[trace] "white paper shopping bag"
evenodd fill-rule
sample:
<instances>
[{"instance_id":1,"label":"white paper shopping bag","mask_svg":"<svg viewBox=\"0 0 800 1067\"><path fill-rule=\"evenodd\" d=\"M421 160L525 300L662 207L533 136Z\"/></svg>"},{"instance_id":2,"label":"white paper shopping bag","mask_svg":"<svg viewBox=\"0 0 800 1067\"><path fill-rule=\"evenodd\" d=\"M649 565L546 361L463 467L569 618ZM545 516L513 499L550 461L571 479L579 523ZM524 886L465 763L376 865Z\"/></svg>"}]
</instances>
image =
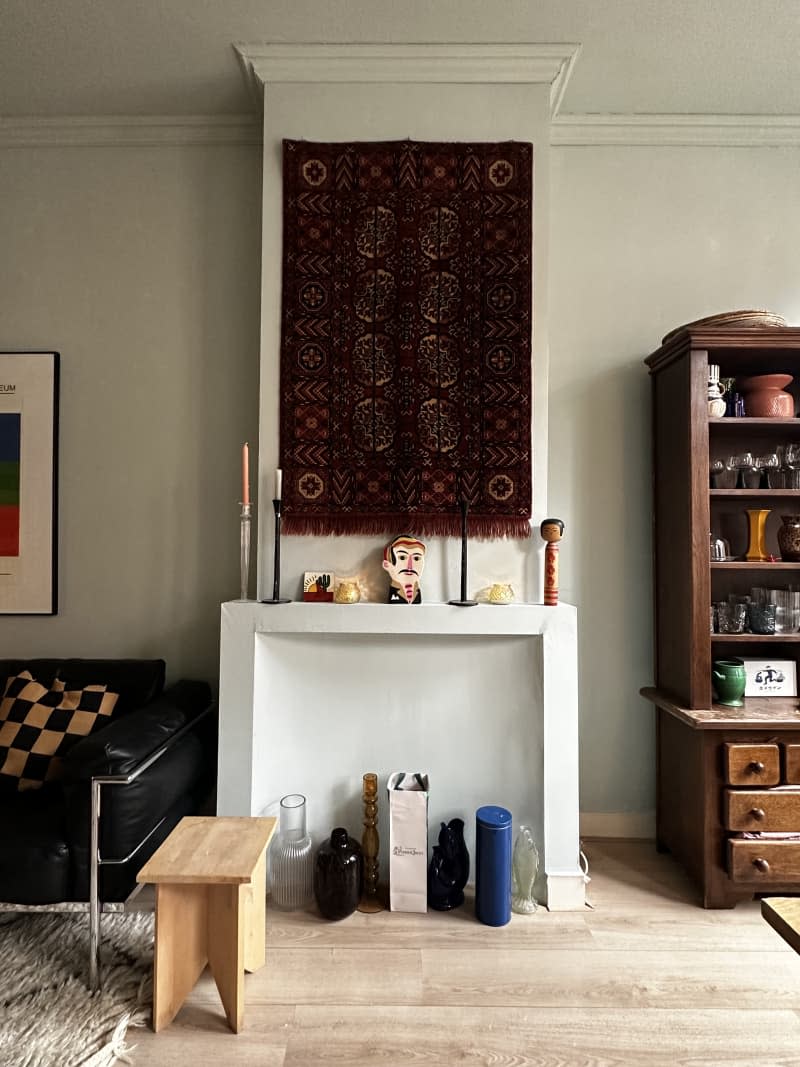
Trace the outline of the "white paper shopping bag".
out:
<instances>
[{"instance_id":1,"label":"white paper shopping bag","mask_svg":"<svg viewBox=\"0 0 800 1067\"><path fill-rule=\"evenodd\" d=\"M428 774L409 772L396 772L389 777L387 785L390 829L389 839L390 865L389 875L390 909L394 911L417 912L425 913L427 909Z\"/></svg>"}]
</instances>

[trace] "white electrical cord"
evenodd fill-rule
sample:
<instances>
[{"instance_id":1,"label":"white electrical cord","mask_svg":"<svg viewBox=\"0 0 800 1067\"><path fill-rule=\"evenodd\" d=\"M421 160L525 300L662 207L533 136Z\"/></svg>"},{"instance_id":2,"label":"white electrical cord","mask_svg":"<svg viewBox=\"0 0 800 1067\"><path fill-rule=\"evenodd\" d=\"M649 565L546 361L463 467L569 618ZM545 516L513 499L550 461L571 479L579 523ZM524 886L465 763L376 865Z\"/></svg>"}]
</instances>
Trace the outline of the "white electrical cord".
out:
<instances>
[{"instance_id":1,"label":"white electrical cord","mask_svg":"<svg viewBox=\"0 0 800 1067\"><path fill-rule=\"evenodd\" d=\"M587 885L591 880L589 873L589 862L587 857L583 850L579 846L579 864L583 873L584 884ZM593 905L587 900L585 900L586 906L593 910Z\"/></svg>"}]
</instances>

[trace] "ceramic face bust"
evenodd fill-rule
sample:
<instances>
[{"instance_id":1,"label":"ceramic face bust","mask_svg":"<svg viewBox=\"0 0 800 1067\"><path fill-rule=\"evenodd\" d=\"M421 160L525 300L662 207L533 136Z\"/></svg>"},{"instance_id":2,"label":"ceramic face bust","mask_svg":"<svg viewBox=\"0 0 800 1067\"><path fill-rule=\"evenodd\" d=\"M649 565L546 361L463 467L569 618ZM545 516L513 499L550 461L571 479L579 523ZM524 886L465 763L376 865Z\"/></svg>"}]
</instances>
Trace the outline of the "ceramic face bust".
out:
<instances>
[{"instance_id":1,"label":"ceramic face bust","mask_svg":"<svg viewBox=\"0 0 800 1067\"><path fill-rule=\"evenodd\" d=\"M389 575L391 584L388 599L388 603L421 603L422 599L419 581L424 568L426 549L425 543L409 535L405 534L397 537L385 547L382 565Z\"/></svg>"}]
</instances>

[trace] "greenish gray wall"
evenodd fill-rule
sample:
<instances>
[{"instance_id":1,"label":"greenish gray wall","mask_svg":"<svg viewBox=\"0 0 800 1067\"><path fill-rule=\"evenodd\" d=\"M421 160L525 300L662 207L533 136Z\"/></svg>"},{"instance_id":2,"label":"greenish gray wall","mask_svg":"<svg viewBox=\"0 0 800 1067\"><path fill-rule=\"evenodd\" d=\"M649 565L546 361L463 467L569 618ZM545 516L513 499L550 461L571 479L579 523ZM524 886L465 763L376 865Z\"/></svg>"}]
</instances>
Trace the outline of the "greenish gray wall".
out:
<instances>
[{"instance_id":1,"label":"greenish gray wall","mask_svg":"<svg viewBox=\"0 0 800 1067\"><path fill-rule=\"evenodd\" d=\"M219 603L238 595L238 509L242 440L257 441L261 150L259 146L17 148L0 150L0 349L61 351L59 520L58 535L60 613L55 617L0 616L0 648L3 656L160 656L167 660L169 676L218 677Z\"/></svg>"},{"instance_id":2,"label":"greenish gray wall","mask_svg":"<svg viewBox=\"0 0 800 1067\"><path fill-rule=\"evenodd\" d=\"M635 147L565 147L552 149L550 273L550 457L549 502L552 512L568 523L560 555L562 598L579 606L581 713L581 811L610 815L583 828L621 834L651 833L654 798L653 712L637 691L653 681L651 569L650 409L649 377L642 362L672 327L706 315L741 308L768 308L784 316L790 324L800 324L800 200L800 150L795 148Z\"/></svg>"}]
</instances>

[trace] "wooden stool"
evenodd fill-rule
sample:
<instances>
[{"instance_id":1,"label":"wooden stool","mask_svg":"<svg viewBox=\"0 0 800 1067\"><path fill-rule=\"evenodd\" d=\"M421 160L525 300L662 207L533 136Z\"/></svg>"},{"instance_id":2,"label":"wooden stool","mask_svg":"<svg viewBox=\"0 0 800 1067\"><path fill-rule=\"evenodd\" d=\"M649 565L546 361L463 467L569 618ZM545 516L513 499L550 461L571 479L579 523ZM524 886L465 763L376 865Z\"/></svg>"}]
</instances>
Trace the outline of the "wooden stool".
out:
<instances>
[{"instance_id":1,"label":"wooden stool","mask_svg":"<svg viewBox=\"0 0 800 1067\"><path fill-rule=\"evenodd\" d=\"M153 1029L158 1032L172 1021L208 963L215 980L230 1027L237 1033L242 1029L244 1002L244 971L253 972L265 964L266 850L275 829L275 818L223 817L184 817L137 875L138 882L156 884L156 906Z\"/></svg>"}]
</instances>

